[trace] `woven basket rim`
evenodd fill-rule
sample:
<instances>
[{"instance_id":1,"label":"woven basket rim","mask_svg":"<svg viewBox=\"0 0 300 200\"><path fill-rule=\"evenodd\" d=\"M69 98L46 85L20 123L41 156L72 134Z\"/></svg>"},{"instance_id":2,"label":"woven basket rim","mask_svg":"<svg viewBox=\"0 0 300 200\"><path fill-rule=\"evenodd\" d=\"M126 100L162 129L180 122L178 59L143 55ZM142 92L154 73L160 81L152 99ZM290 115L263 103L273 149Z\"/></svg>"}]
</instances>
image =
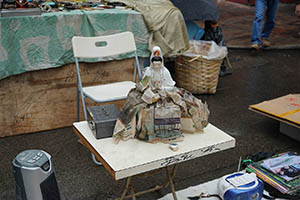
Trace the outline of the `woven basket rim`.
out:
<instances>
[{"instance_id":1,"label":"woven basket rim","mask_svg":"<svg viewBox=\"0 0 300 200\"><path fill-rule=\"evenodd\" d=\"M183 56L182 59L177 59L175 63L175 77L176 85L185 89L195 94L215 94L218 82L220 67L222 63L223 59L211 60L206 59L199 56L195 61L189 62L191 56Z\"/></svg>"}]
</instances>

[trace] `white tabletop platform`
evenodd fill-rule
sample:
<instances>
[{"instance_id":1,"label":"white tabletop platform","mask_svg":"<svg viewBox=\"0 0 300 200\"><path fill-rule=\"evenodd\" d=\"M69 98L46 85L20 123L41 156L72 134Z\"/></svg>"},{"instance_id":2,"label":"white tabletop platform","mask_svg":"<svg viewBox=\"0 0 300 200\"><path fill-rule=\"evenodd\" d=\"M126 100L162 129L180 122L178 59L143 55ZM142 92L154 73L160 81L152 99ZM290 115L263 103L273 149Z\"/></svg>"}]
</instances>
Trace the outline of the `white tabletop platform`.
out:
<instances>
[{"instance_id":1,"label":"white tabletop platform","mask_svg":"<svg viewBox=\"0 0 300 200\"><path fill-rule=\"evenodd\" d=\"M97 140L92 133L86 121L73 123L74 128L79 132L93 148L105 161L113 171L113 177L117 180L167 166L210 154L220 151L235 147L235 139L214 126L210 124L205 128L203 133L184 134L184 140L177 143L179 147L178 151L172 151L167 144L158 142L154 144L141 141L137 139L131 139L127 141L121 141L117 144L114 143L113 138L108 138Z\"/></svg>"},{"instance_id":2,"label":"white tabletop platform","mask_svg":"<svg viewBox=\"0 0 300 200\"><path fill-rule=\"evenodd\" d=\"M210 194L218 194L218 183L221 178L220 176L220 178L198 185L189 187L185 189L178 191L176 191L177 198L187 200L188 198L189 197L193 197L198 196L201 194L199 193ZM174 200L172 193L170 193L159 199L157 200ZM209 200L219 200L219 198L217 197L210 197L206 199ZM262 192L266 195L270 196L268 192L265 190ZM276 200L286 200L288 199L276 198ZM267 200L267 199L263 197L261 200ZM240 172L245 172L245 170L244 170ZM205 199L207 198L202 198Z\"/></svg>"}]
</instances>

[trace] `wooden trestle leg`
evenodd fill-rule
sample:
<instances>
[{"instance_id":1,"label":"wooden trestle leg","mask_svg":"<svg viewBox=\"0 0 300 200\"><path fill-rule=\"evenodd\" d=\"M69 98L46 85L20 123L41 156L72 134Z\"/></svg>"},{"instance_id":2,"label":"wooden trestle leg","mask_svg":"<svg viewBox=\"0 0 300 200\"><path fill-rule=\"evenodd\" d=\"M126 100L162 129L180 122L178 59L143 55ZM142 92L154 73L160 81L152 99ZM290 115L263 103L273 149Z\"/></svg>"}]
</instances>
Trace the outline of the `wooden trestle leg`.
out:
<instances>
[{"instance_id":1,"label":"wooden trestle leg","mask_svg":"<svg viewBox=\"0 0 300 200\"><path fill-rule=\"evenodd\" d=\"M166 166L166 170L168 178L168 183L169 181L171 192L172 190L173 199L176 200L177 200L177 198L175 188L173 182L173 178L171 174L170 173L169 168L170 167ZM173 169L174 171L174 168Z\"/></svg>"},{"instance_id":2,"label":"wooden trestle leg","mask_svg":"<svg viewBox=\"0 0 300 200\"><path fill-rule=\"evenodd\" d=\"M168 182L164 184L160 185L158 185L150 189L135 193L133 185L131 181L131 179L133 177L128 177L126 183L126 184L121 197L116 199L117 200L121 200L131 198L134 200L136 200L136 197L147 193L156 191L160 189L168 187L169 184L173 197L174 200L177 200L177 198L173 181L176 171L176 165L174 165L174 166L171 173L170 174L170 170L168 166L165 167L168 179ZM149 176L148 172L144 174L139 175L141 176ZM129 188L130 188L131 194L130 194L126 196L127 193ZM138 174L137 176L139 176Z\"/></svg>"}]
</instances>

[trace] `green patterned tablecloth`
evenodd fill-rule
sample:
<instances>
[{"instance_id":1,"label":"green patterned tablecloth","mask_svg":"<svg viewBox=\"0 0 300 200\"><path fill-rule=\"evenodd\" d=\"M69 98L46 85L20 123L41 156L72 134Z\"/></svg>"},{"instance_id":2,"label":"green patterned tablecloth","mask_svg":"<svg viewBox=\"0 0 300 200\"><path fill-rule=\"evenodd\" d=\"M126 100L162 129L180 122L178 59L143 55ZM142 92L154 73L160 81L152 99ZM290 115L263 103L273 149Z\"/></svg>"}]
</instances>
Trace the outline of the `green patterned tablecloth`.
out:
<instances>
[{"instance_id":1,"label":"green patterned tablecloth","mask_svg":"<svg viewBox=\"0 0 300 200\"><path fill-rule=\"evenodd\" d=\"M149 56L148 47L148 43L149 35L142 15L138 12L131 10L107 9L90 11L77 10L52 13L44 13L40 16L35 16L0 18L0 79L16 74L19 74L28 71L57 67L74 62L72 50L71 40L73 36L94 36L112 34L126 31L130 31L134 34L138 51L138 56L144 57Z\"/></svg>"}]
</instances>

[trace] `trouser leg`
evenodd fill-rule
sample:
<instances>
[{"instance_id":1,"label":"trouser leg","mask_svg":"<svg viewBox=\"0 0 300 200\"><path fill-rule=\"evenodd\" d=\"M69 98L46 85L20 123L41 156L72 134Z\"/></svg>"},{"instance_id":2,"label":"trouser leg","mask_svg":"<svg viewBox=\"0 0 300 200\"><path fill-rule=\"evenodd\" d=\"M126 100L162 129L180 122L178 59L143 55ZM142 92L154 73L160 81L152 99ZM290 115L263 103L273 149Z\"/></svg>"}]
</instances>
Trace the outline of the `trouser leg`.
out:
<instances>
[{"instance_id":1,"label":"trouser leg","mask_svg":"<svg viewBox=\"0 0 300 200\"><path fill-rule=\"evenodd\" d=\"M255 5L255 15L252 27L252 36L251 43L254 44L261 44L260 38L261 38L262 23L264 15L264 11L266 6L267 0L256 0Z\"/></svg>"},{"instance_id":2,"label":"trouser leg","mask_svg":"<svg viewBox=\"0 0 300 200\"><path fill-rule=\"evenodd\" d=\"M270 33L271 33L274 28L275 24L275 19L277 11L279 0L268 0L267 5L266 17L262 34L261 38L269 38Z\"/></svg>"}]
</instances>

